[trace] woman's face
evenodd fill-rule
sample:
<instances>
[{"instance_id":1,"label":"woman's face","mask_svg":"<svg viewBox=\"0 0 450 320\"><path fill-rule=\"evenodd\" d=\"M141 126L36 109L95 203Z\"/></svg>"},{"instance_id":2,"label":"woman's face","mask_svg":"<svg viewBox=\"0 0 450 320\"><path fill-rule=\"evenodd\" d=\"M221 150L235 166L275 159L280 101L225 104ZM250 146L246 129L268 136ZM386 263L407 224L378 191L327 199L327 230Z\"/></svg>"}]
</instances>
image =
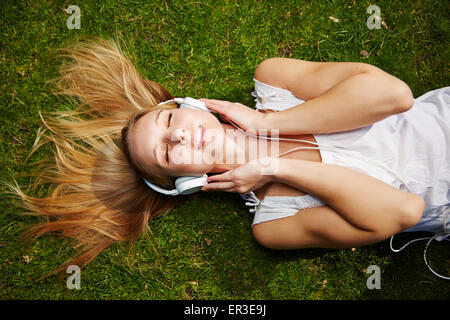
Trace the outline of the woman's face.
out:
<instances>
[{"instance_id":1,"label":"woman's face","mask_svg":"<svg viewBox=\"0 0 450 320\"><path fill-rule=\"evenodd\" d=\"M149 112L138 120L132 131L131 136L134 154L143 165L149 166L151 170L161 174L176 177L194 175L200 175L211 171L218 159L222 159L223 153L224 130L218 119L211 113L199 110L183 108L175 109L159 109Z\"/></svg>"}]
</instances>

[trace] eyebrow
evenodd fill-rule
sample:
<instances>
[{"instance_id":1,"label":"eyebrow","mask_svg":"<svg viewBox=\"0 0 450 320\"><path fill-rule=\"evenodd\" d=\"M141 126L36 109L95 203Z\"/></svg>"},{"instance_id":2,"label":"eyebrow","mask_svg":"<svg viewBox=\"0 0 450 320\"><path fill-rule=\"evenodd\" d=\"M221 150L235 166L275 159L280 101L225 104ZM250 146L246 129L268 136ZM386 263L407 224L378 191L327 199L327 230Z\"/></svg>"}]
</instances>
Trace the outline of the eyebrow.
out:
<instances>
[{"instance_id":1,"label":"eyebrow","mask_svg":"<svg viewBox=\"0 0 450 320\"><path fill-rule=\"evenodd\" d=\"M158 113L155 119L155 123L158 124L158 119L160 114L163 110L162 108Z\"/></svg>"},{"instance_id":2,"label":"eyebrow","mask_svg":"<svg viewBox=\"0 0 450 320\"><path fill-rule=\"evenodd\" d=\"M156 154L156 144L155 147L153 149L153 153L155 160L156 158L156 162L161 168L160 162L159 164L158 158ZM159 116L163 110L162 108L158 113L155 119L155 124L158 125L158 120Z\"/></svg>"}]
</instances>

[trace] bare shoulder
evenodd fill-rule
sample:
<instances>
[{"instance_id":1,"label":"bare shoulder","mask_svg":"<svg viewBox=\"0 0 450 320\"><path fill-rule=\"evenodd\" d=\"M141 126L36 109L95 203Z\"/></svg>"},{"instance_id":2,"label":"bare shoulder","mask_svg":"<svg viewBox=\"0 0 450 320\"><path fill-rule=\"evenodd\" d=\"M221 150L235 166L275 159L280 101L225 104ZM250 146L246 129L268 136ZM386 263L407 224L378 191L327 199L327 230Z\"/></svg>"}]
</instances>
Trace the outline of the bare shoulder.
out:
<instances>
[{"instance_id":1,"label":"bare shoulder","mask_svg":"<svg viewBox=\"0 0 450 320\"><path fill-rule=\"evenodd\" d=\"M273 57L265 60L260 63L255 70L254 74L254 78L259 81L274 86L284 89L289 89L286 80L289 76L285 73L287 72L291 73L295 70L292 69L303 69L309 66L310 68L316 63L297 59L277 57Z\"/></svg>"},{"instance_id":2,"label":"bare shoulder","mask_svg":"<svg viewBox=\"0 0 450 320\"><path fill-rule=\"evenodd\" d=\"M326 64L325 62L316 62L298 59L290 58L275 57L264 60L260 63L255 70L254 74L254 78L262 82L266 83L285 89L289 89L288 83L285 81L294 75L303 76L310 74L321 65Z\"/></svg>"}]
</instances>

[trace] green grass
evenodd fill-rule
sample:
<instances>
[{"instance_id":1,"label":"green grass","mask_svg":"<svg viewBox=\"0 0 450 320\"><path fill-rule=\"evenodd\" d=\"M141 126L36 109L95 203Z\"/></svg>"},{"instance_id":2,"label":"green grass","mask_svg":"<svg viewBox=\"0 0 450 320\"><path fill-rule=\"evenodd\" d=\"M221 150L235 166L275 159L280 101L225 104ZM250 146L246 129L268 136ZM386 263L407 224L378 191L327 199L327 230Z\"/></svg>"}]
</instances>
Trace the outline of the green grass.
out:
<instances>
[{"instance_id":1,"label":"green grass","mask_svg":"<svg viewBox=\"0 0 450 320\"><path fill-rule=\"evenodd\" d=\"M75 107L51 95L51 89L44 83L57 74L49 52L75 35L90 34L111 38L120 35L133 53L133 60L143 75L166 86L176 96L203 97L237 101L253 107L252 78L255 67L267 57L282 56L317 61L359 61L375 65L408 83L416 97L426 92L449 84L449 24L447 14L450 8L448 1L376 1L388 28L369 30L366 25L368 1L273 1L150 1L146 3L135 1L16 1L2 0L0 4L2 23L0 27L1 69L0 180L9 180L33 169L24 161L34 141L39 124L38 110L61 110ZM450 293L448 282L437 278L426 268L423 259L424 243L415 244L401 253L391 253L388 241L355 250L334 250L314 249L287 251L272 251L259 246L251 236L252 217L237 194L203 193L168 214L149 222L153 237L142 237L130 255L127 244L115 244L81 271L81 290L67 290L65 278L37 279L57 267L75 253L65 240L46 236L28 247L17 241L21 231L35 222L35 218L19 216L13 200L3 196L0 200L0 299L449 299ZM449 274L448 243L434 243L429 250L430 264L442 273ZM381 267L381 290L367 290L365 271L370 264ZM69 30L66 26L67 15L63 10L75 3L81 8L81 30ZM27 191L31 181L19 176L20 186ZM403 243L414 235L402 235L395 240ZM45 149L31 158L36 160L44 155ZM360 54L361 49L370 52L368 59ZM333 22L330 17L338 18L340 22ZM2 184L2 196L6 190Z\"/></svg>"}]
</instances>

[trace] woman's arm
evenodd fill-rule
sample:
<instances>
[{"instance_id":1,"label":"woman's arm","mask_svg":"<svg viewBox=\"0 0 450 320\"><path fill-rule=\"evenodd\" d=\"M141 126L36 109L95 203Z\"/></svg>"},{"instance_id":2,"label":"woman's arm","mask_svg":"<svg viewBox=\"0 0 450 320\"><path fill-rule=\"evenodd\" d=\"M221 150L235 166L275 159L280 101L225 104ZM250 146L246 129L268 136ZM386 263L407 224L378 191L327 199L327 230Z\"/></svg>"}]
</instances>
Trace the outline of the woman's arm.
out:
<instances>
[{"instance_id":1,"label":"woman's arm","mask_svg":"<svg viewBox=\"0 0 450 320\"><path fill-rule=\"evenodd\" d=\"M254 77L262 82L290 90L296 96L307 101L299 105L283 111L265 114L265 129L280 129L279 134L304 134L327 133L343 131L359 128L379 121L391 115L409 110L413 104L413 96L409 87L399 79L370 64L350 62L311 62L297 59L281 58L271 58L261 63L255 71Z\"/></svg>"},{"instance_id":2,"label":"woman's arm","mask_svg":"<svg viewBox=\"0 0 450 320\"><path fill-rule=\"evenodd\" d=\"M253 226L252 231L255 239L263 246L273 249L325 248L350 248L359 247L383 241L392 235L389 230L369 231L361 229L350 223L331 207L327 205L323 206L310 208L299 210L297 214L287 217L260 223Z\"/></svg>"},{"instance_id":3,"label":"woman's arm","mask_svg":"<svg viewBox=\"0 0 450 320\"><path fill-rule=\"evenodd\" d=\"M318 197L325 202L351 224L360 229L372 232L379 232L385 234L395 234L418 223L425 207L425 202L420 196L399 190L377 179L363 173L340 166L302 160L278 158L274 160L279 162L277 167L278 169L272 177L273 180L287 184Z\"/></svg>"}]
</instances>

